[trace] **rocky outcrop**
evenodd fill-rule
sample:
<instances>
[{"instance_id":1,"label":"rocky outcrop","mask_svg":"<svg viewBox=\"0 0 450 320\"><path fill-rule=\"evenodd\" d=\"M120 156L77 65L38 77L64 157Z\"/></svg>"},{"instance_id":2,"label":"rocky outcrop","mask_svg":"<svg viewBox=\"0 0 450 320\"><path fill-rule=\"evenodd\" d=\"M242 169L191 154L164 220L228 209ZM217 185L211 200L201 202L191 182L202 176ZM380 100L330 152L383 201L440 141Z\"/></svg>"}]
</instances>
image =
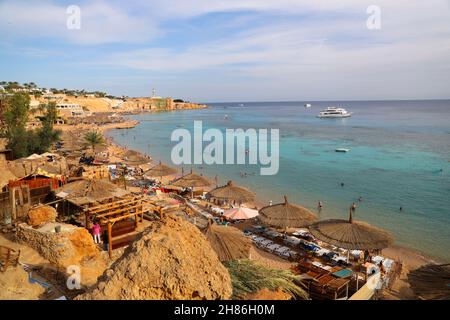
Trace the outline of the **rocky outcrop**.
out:
<instances>
[{"instance_id":1,"label":"rocky outcrop","mask_svg":"<svg viewBox=\"0 0 450 320\"><path fill-rule=\"evenodd\" d=\"M28 213L28 221L29 225L33 226L33 227L42 225L43 224L49 222L55 222L56 216L57 218L57 213L55 209L53 207L49 206L39 206L37 207L31 208Z\"/></svg>"},{"instance_id":2,"label":"rocky outcrop","mask_svg":"<svg viewBox=\"0 0 450 320\"><path fill-rule=\"evenodd\" d=\"M232 291L230 275L227 270L220 262L217 256L203 235L195 226L180 218L173 216L168 216L161 221L154 222L150 227L143 232L139 239L126 250L123 256L112 265L99 280L98 284L88 292L77 297L77 299L214 299L226 299L230 298Z\"/></svg>"}]
</instances>

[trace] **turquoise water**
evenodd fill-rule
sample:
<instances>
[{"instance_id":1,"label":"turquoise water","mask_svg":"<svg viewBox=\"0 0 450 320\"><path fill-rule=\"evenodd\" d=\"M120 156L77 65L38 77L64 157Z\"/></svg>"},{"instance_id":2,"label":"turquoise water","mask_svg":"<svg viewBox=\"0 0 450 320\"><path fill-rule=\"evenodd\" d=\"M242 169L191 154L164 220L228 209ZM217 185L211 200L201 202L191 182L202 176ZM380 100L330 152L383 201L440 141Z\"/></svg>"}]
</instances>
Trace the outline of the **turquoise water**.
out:
<instances>
[{"instance_id":1,"label":"turquoise water","mask_svg":"<svg viewBox=\"0 0 450 320\"><path fill-rule=\"evenodd\" d=\"M258 198L275 202L281 201L284 194L291 200L316 211L317 201L325 203L319 218L348 217L348 207L361 196L363 200L356 209L356 218L389 230L395 235L397 244L409 246L441 259L450 261L450 100L436 101L330 102L310 102L314 106L308 110L303 107L304 102L284 102L246 103L242 106L238 103L210 104L210 108L202 110L191 110L131 116L142 122L136 128L122 130L114 130L109 133L118 143L151 154L154 159L162 160L170 164L170 152L175 143L170 141L171 132L180 127L192 130L194 120L202 120L204 129L215 128L222 130L226 128L278 128L280 132L280 169L276 176L260 176L258 165L195 165L194 169L210 176L219 175L219 183L225 183L228 178L257 192ZM344 106L355 114L350 119L319 119L315 117L321 109L332 105ZM335 149L341 147L351 148L349 153L335 153ZM241 177L241 172L248 172L247 177Z\"/></svg>"}]
</instances>

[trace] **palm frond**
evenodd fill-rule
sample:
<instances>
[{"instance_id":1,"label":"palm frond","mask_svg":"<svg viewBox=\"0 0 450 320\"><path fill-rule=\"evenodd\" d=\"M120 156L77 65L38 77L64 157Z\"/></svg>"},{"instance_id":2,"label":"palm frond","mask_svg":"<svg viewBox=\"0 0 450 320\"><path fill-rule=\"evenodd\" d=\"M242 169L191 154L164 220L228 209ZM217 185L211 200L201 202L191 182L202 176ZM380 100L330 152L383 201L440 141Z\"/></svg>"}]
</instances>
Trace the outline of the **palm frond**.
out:
<instances>
[{"instance_id":1,"label":"palm frond","mask_svg":"<svg viewBox=\"0 0 450 320\"><path fill-rule=\"evenodd\" d=\"M249 294L254 293L264 288L275 291L280 288L287 293L291 294L296 299L309 299L307 292L300 286L297 284L302 284L300 277L292 273L290 270L274 269L267 268L248 259L241 259L224 262L225 267L226 266L230 273L233 289L233 299L242 299Z\"/></svg>"}]
</instances>

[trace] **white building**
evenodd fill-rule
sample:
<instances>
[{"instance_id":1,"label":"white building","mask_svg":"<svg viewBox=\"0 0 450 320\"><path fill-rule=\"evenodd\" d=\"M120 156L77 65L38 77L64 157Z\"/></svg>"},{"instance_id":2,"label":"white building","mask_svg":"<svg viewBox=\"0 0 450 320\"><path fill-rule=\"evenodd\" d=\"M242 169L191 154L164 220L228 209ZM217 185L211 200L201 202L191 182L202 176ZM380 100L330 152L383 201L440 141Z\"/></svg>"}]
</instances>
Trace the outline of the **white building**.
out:
<instances>
[{"instance_id":1,"label":"white building","mask_svg":"<svg viewBox=\"0 0 450 320\"><path fill-rule=\"evenodd\" d=\"M57 103L56 106L59 112L67 116L84 116L86 115L84 110L83 109L79 104L67 103Z\"/></svg>"}]
</instances>

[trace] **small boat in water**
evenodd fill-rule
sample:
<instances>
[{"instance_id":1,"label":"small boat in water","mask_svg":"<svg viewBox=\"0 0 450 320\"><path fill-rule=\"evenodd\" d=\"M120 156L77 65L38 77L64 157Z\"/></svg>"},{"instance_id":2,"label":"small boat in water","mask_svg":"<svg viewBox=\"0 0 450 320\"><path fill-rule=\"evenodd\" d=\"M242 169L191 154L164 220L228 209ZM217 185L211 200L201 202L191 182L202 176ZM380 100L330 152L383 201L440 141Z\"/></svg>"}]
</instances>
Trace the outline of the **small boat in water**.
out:
<instances>
[{"instance_id":1,"label":"small boat in water","mask_svg":"<svg viewBox=\"0 0 450 320\"><path fill-rule=\"evenodd\" d=\"M350 151L352 149L344 148L339 148L335 149L335 152L341 152L345 153Z\"/></svg>"},{"instance_id":2,"label":"small boat in water","mask_svg":"<svg viewBox=\"0 0 450 320\"><path fill-rule=\"evenodd\" d=\"M329 107L322 111L321 111L317 117L320 118L342 118L351 117L352 113L353 112L348 112L347 110L343 108L333 107Z\"/></svg>"},{"instance_id":3,"label":"small boat in water","mask_svg":"<svg viewBox=\"0 0 450 320\"><path fill-rule=\"evenodd\" d=\"M303 106L306 108L310 108L312 105L308 103Z\"/></svg>"}]
</instances>

